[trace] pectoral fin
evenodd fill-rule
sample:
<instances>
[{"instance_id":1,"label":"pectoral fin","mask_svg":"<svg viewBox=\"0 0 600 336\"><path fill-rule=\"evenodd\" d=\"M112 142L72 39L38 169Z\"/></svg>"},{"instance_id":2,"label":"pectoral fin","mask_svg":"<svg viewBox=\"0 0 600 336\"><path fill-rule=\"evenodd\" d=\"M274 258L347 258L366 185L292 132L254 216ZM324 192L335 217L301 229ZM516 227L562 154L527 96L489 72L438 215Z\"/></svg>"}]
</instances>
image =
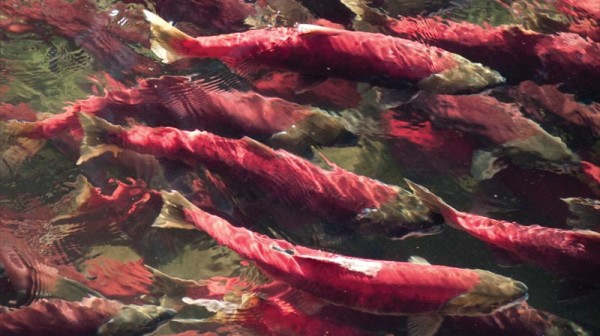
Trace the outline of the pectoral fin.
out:
<instances>
[{"instance_id":1,"label":"pectoral fin","mask_svg":"<svg viewBox=\"0 0 600 336\"><path fill-rule=\"evenodd\" d=\"M441 325L443 321L443 317L438 315L417 315L408 317L408 336L432 336L436 334Z\"/></svg>"}]
</instances>

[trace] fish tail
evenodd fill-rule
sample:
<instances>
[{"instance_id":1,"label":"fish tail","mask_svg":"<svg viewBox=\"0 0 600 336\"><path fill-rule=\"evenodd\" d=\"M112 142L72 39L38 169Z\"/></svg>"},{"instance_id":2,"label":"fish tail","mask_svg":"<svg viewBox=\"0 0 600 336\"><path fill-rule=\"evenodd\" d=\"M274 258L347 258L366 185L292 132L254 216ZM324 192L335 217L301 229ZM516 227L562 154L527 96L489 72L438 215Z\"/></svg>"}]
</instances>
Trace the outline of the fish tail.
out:
<instances>
[{"instance_id":1,"label":"fish tail","mask_svg":"<svg viewBox=\"0 0 600 336\"><path fill-rule=\"evenodd\" d=\"M190 209L196 207L182 195L176 191L166 192L168 191L160 191L163 199L163 205L159 214L152 226L160 228L194 229L197 228L186 218L185 209Z\"/></svg>"},{"instance_id":2,"label":"fish tail","mask_svg":"<svg viewBox=\"0 0 600 336\"><path fill-rule=\"evenodd\" d=\"M342 3L349 9L358 17L367 22L373 25L384 25L388 21L388 17L383 14L378 12L365 4L364 0L342 0Z\"/></svg>"},{"instance_id":3,"label":"fish tail","mask_svg":"<svg viewBox=\"0 0 600 336\"><path fill-rule=\"evenodd\" d=\"M416 197L426 206L432 211L436 212L442 215L446 221L446 225L447 224L453 227L457 227L453 220L457 211L452 207L446 203L439 197L437 196L428 189L409 180L405 179L406 182L413 192Z\"/></svg>"},{"instance_id":4,"label":"fish tail","mask_svg":"<svg viewBox=\"0 0 600 336\"><path fill-rule=\"evenodd\" d=\"M80 157L76 164L79 165L87 161L92 158L96 157L108 152L113 153L114 157L123 150L116 145L107 143L111 136L126 131L123 127L114 125L100 118L83 113L79 113L79 121L84 132L84 136L81 144L80 153Z\"/></svg>"},{"instance_id":5,"label":"fish tail","mask_svg":"<svg viewBox=\"0 0 600 336\"><path fill-rule=\"evenodd\" d=\"M169 64L186 57L186 56L178 46L181 46L183 42L193 40L193 38L173 26L157 15L144 9L144 14L147 20L150 24L151 34L151 49L157 57L161 59L163 63Z\"/></svg>"},{"instance_id":6,"label":"fish tail","mask_svg":"<svg viewBox=\"0 0 600 336\"><path fill-rule=\"evenodd\" d=\"M83 284L64 277L60 277L57 281L54 289L51 294L56 297L63 298L69 300L77 301L90 296L104 298L102 294L90 288Z\"/></svg>"}]
</instances>

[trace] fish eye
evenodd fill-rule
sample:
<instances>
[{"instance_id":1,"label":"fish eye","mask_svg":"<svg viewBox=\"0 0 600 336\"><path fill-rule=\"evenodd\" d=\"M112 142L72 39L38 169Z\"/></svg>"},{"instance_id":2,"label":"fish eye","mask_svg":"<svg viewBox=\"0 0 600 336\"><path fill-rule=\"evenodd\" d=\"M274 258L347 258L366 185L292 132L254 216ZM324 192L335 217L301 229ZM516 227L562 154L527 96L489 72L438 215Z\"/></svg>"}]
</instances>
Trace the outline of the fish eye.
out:
<instances>
[{"instance_id":1,"label":"fish eye","mask_svg":"<svg viewBox=\"0 0 600 336\"><path fill-rule=\"evenodd\" d=\"M255 0L244 0L245 3L254 3L257 1Z\"/></svg>"}]
</instances>

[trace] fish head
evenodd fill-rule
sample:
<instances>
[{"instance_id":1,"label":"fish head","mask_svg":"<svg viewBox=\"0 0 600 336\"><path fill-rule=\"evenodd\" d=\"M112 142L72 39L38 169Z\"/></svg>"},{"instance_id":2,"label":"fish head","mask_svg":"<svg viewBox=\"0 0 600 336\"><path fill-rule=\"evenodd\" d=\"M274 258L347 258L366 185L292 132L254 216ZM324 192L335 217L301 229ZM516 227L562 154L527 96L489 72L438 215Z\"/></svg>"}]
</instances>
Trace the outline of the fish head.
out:
<instances>
[{"instance_id":1,"label":"fish head","mask_svg":"<svg viewBox=\"0 0 600 336\"><path fill-rule=\"evenodd\" d=\"M480 281L471 290L456 297L447 302L441 310L441 314L450 315L475 316L486 315L515 306L527 300L528 296L528 288L524 283L488 271L480 270L472 270L479 275Z\"/></svg>"},{"instance_id":2,"label":"fish head","mask_svg":"<svg viewBox=\"0 0 600 336\"><path fill-rule=\"evenodd\" d=\"M150 333L154 331L160 326L170 320L176 315L176 311L158 306L148 305L139 306L137 305L127 305L122 307L108 322L98 328L97 335L101 336L116 335L142 335Z\"/></svg>"}]
</instances>

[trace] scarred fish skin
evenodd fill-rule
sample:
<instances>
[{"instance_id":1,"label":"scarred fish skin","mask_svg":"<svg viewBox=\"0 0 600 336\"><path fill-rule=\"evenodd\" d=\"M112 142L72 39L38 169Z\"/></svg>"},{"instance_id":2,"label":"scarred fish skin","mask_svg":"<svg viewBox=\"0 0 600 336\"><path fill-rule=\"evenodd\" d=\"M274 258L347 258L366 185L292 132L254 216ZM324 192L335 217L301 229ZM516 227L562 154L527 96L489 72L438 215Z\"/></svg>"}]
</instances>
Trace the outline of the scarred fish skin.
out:
<instances>
[{"instance_id":1,"label":"scarred fish skin","mask_svg":"<svg viewBox=\"0 0 600 336\"><path fill-rule=\"evenodd\" d=\"M375 180L346 171L336 166L330 171L320 168L308 161L281 150L277 151L248 138L236 139L223 138L210 133L197 131L189 132L171 128L152 128L141 126L136 126L128 130L124 128L112 125L103 120L82 114L80 119L87 134L82 144L82 155L78 163L84 162L102 152L118 152L124 149L133 150L140 153L182 161L191 165L201 164L210 170L216 170L240 180L252 182L275 197L287 203L300 205L306 209L333 219L345 221L357 221L358 229L392 238L399 238L410 231L432 228L438 218L429 218L429 212L408 192L400 187L388 185Z\"/></svg>"},{"instance_id":2,"label":"scarred fish skin","mask_svg":"<svg viewBox=\"0 0 600 336\"><path fill-rule=\"evenodd\" d=\"M512 258L535 265L571 279L588 282L593 285L597 285L600 280L600 275L597 271L600 267L600 233L591 231L558 229L534 225L521 225L517 223L499 220L455 210L425 188L414 183L407 181L414 192L427 206L443 215L449 225L464 231L473 236L491 245L507 252Z\"/></svg>"},{"instance_id":3,"label":"scarred fish skin","mask_svg":"<svg viewBox=\"0 0 600 336\"><path fill-rule=\"evenodd\" d=\"M286 241L275 239L232 225L222 218L207 213L194 206L177 192L163 192L164 205L154 226L203 230L219 243L231 249L244 257L252 260L269 275L328 302L366 312L388 315L434 314L445 315L486 315L527 298L527 287L520 282L486 271L391 261L374 260L350 257L294 245Z\"/></svg>"},{"instance_id":4,"label":"scarred fish skin","mask_svg":"<svg viewBox=\"0 0 600 336\"><path fill-rule=\"evenodd\" d=\"M487 86L502 83L505 79L493 70L471 62L458 55L411 41L378 34L343 30L312 25L301 24L291 28L277 28L252 30L242 33L193 38L174 28L155 14L145 11L146 17L150 21L153 34L152 49L164 62L169 63L187 57L218 58L239 72L247 72L250 68L259 66L278 70L295 71L313 75L354 79L385 78L391 82L406 81L416 83L421 88L439 92L475 91Z\"/></svg>"}]
</instances>

